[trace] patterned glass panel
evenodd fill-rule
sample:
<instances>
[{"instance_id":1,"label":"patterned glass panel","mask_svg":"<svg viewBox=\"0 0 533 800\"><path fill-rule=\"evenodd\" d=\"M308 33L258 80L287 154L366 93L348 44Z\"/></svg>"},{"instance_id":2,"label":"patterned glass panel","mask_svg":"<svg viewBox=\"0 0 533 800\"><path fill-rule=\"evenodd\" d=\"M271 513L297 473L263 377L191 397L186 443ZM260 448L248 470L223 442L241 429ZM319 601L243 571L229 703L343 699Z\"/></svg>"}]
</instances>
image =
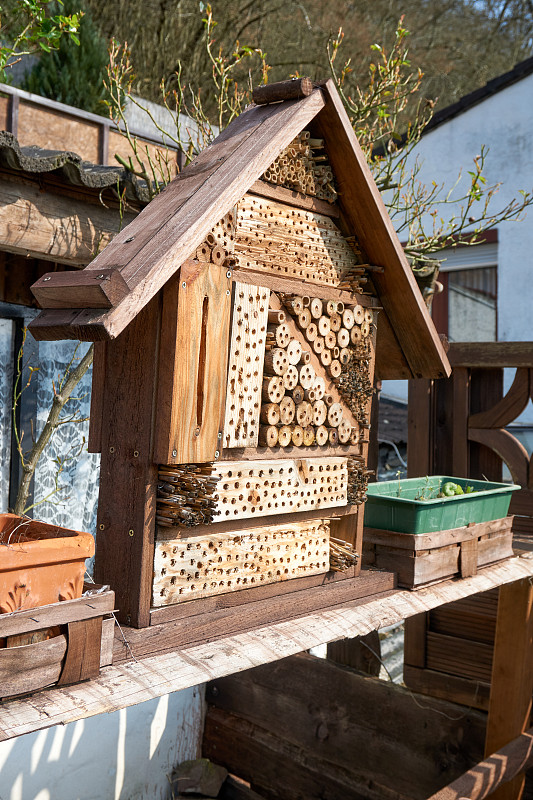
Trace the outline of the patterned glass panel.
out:
<instances>
[{"instance_id":1,"label":"patterned glass panel","mask_svg":"<svg viewBox=\"0 0 533 800\"><path fill-rule=\"evenodd\" d=\"M11 430L12 387L13 369L14 325L12 320L0 319L0 512L8 511L10 476Z\"/></svg>"},{"instance_id":2,"label":"patterned glass panel","mask_svg":"<svg viewBox=\"0 0 533 800\"><path fill-rule=\"evenodd\" d=\"M32 512L35 517L59 526L88 531L95 534L100 456L87 452L92 372L90 368L75 391L73 396L63 411L63 418L85 418L84 422L70 421L62 424L55 433L50 444L40 460L35 477L34 502L40 504ZM87 344L79 345L76 352L76 342L40 342L39 347L39 359L40 365L37 390L37 434L41 431L45 423L53 398L54 387L73 358L79 360L88 348ZM59 459L65 459L62 469L58 476ZM57 480L61 490L53 495Z\"/></svg>"}]
</instances>

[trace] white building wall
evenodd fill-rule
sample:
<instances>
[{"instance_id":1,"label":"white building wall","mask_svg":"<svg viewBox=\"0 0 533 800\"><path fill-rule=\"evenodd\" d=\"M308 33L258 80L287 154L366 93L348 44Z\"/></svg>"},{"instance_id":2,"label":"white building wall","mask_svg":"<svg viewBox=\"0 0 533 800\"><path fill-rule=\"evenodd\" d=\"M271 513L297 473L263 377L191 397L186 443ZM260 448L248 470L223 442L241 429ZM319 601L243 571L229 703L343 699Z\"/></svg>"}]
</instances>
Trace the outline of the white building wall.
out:
<instances>
[{"instance_id":1,"label":"white building wall","mask_svg":"<svg viewBox=\"0 0 533 800\"><path fill-rule=\"evenodd\" d=\"M502 183L489 208L495 212L519 195L519 189L533 191L533 148L531 144L531 131L533 123L533 74L504 89L437 127L423 136L412 156L412 161L416 157L421 165L419 180L430 185L433 180L450 188L455 184L460 170L463 177L453 196L457 197L464 193L469 181L468 171L483 145L489 148L484 174L488 185ZM498 224L498 272L497 339L503 341L525 341L533 339L533 209L521 221ZM383 391L385 395L407 400L407 381L384 381ZM443 214L449 215L454 209L443 209Z\"/></svg>"},{"instance_id":2,"label":"white building wall","mask_svg":"<svg viewBox=\"0 0 533 800\"><path fill-rule=\"evenodd\" d=\"M168 800L172 797L169 780L173 767L185 760L199 758L204 718L204 689L202 685L111 713L80 720L64 726L56 726L0 743L0 800Z\"/></svg>"}]
</instances>

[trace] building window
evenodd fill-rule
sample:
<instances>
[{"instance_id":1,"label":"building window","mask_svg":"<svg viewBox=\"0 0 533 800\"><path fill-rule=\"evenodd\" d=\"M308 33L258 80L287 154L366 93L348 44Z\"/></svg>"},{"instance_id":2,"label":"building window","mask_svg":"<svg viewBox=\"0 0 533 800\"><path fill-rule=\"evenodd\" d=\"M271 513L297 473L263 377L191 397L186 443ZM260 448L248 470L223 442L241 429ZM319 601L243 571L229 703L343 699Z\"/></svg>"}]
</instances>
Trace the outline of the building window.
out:
<instances>
[{"instance_id":1,"label":"building window","mask_svg":"<svg viewBox=\"0 0 533 800\"><path fill-rule=\"evenodd\" d=\"M432 315L438 332L447 335L450 341L497 341L497 262L496 243L457 248L444 252L438 281L443 285L443 291L434 297Z\"/></svg>"}]
</instances>

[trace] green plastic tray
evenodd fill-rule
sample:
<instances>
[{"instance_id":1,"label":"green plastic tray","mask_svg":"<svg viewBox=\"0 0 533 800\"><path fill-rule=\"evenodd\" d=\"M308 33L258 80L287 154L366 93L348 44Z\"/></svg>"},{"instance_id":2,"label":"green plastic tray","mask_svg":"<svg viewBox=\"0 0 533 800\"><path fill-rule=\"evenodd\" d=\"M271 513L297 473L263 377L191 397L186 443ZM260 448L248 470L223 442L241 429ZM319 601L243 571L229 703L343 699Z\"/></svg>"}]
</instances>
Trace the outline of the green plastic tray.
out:
<instances>
[{"instance_id":1,"label":"green plastic tray","mask_svg":"<svg viewBox=\"0 0 533 800\"><path fill-rule=\"evenodd\" d=\"M380 482L369 484L364 518L366 527L416 534L459 528L470 523L484 522L505 517L508 512L512 492L521 488L517 485L443 476L432 476L428 478L415 478ZM436 494L444 483L450 481L459 484L464 488L471 485L476 492L468 494L425 500L418 499L421 495Z\"/></svg>"}]
</instances>

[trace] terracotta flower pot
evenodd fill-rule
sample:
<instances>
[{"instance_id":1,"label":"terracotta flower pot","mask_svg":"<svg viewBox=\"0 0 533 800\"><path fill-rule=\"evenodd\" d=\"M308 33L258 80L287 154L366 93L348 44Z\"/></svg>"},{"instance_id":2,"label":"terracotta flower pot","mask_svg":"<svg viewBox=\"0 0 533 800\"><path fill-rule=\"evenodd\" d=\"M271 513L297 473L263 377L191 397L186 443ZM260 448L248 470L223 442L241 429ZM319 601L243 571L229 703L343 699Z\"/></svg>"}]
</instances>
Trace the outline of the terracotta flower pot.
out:
<instances>
[{"instance_id":1,"label":"terracotta flower pot","mask_svg":"<svg viewBox=\"0 0 533 800\"><path fill-rule=\"evenodd\" d=\"M0 613L6 613L21 609L31 608L61 601L79 598L82 593L86 559L94 554L95 547L93 537L88 533L69 530L38 521L20 517L13 514L0 514Z\"/></svg>"}]
</instances>

